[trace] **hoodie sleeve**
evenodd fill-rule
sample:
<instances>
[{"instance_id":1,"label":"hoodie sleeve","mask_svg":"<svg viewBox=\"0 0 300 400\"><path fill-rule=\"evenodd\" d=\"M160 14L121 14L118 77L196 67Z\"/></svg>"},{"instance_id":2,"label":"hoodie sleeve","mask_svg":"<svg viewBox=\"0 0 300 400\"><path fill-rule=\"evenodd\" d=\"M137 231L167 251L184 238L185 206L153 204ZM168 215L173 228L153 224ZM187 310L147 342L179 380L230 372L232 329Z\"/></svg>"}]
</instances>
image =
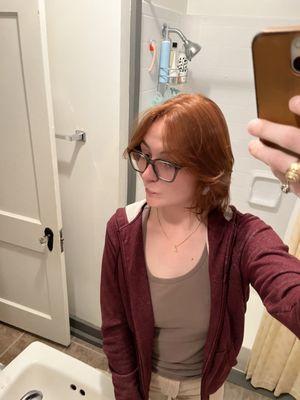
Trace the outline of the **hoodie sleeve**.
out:
<instances>
[{"instance_id":1,"label":"hoodie sleeve","mask_svg":"<svg viewBox=\"0 0 300 400\"><path fill-rule=\"evenodd\" d=\"M133 336L128 324L121 294L119 278L119 270L120 266L119 259L119 246L115 223L112 217L107 226L106 235L102 263L100 293L100 297L102 321L103 349L107 356L114 387L116 400L143 400L139 391L139 381L134 342Z\"/></svg>"},{"instance_id":2,"label":"hoodie sleeve","mask_svg":"<svg viewBox=\"0 0 300 400\"><path fill-rule=\"evenodd\" d=\"M271 228L258 218L252 216L247 218L247 221L241 230L244 238L246 239L241 258L243 269L246 273L247 279L258 293L262 300L268 312L294 333L300 339L300 261L288 253L288 248Z\"/></svg>"}]
</instances>

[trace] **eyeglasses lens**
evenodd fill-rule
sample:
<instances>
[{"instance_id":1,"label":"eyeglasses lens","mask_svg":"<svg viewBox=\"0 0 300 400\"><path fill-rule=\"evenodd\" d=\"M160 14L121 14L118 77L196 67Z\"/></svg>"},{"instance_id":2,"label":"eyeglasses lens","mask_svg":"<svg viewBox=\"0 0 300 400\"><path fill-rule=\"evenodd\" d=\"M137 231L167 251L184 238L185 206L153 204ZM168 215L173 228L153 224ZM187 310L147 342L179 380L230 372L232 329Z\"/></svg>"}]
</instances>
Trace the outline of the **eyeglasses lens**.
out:
<instances>
[{"instance_id":1,"label":"eyeglasses lens","mask_svg":"<svg viewBox=\"0 0 300 400\"><path fill-rule=\"evenodd\" d=\"M170 164L166 163L162 161L157 161L155 164L158 176L163 179L167 181L172 181L174 177L175 171L175 167Z\"/></svg>"},{"instance_id":2,"label":"eyeglasses lens","mask_svg":"<svg viewBox=\"0 0 300 400\"><path fill-rule=\"evenodd\" d=\"M132 152L130 154L130 158L133 168L139 172L144 172L147 167L147 161L143 154L138 153L139 152Z\"/></svg>"},{"instance_id":3,"label":"eyeglasses lens","mask_svg":"<svg viewBox=\"0 0 300 400\"><path fill-rule=\"evenodd\" d=\"M176 168L171 164L167 162L160 160L156 160L155 163L155 169L157 174L159 178L164 180L167 181L172 181L176 172ZM130 154L130 160L133 168L137 171L141 173L143 173L146 169L148 165L148 161L147 160L143 154L138 152L132 151Z\"/></svg>"}]
</instances>

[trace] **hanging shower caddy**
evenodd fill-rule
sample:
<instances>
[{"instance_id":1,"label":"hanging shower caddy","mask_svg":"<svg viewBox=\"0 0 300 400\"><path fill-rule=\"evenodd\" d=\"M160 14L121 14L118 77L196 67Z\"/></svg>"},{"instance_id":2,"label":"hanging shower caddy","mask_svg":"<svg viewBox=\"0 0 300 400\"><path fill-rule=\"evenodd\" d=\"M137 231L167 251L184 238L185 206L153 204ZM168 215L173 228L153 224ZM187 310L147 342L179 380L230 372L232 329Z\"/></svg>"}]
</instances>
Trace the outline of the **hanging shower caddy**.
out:
<instances>
[{"instance_id":1,"label":"hanging shower caddy","mask_svg":"<svg viewBox=\"0 0 300 400\"><path fill-rule=\"evenodd\" d=\"M169 85L175 86L173 85L183 84L187 82L188 74L188 62L201 50L201 46L187 39L183 33L178 29L169 27L165 22L162 27L162 39L160 51L159 71L158 78L158 91L163 95ZM173 43L169 37L169 33L176 33L182 39L184 50L178 53L178 57L175 64L173 58L170 63L170 54L172 57L172 50L175 58L176 52L171 49L171 43Z\"/></svg>"}]
</instances>

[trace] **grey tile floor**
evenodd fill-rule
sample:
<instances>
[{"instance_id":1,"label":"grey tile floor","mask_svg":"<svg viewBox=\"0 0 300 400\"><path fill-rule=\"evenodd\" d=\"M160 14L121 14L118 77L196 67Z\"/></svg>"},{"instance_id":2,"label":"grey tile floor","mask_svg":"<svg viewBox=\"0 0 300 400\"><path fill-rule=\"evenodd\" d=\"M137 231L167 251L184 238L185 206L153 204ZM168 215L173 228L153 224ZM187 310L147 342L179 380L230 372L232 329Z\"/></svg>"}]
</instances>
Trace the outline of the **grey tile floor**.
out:
<instances>
[{"instance_id":1,"label":"grey tile floor","mask_svg":"<svg viewBox=\"0 0 300 400\"><path fill-rule=\"evenodd\" d=\"M96 368L104 370L108 370L108 365L106 357L101 348L92 345L78 338L74 337L71 338L71 342L69 346L65 346L55 343L13 327L0 322L0 363L6 365L13 359L31 343L37 340L79 359Z\"/></svg>"},{"instance_id":2,"label":"grey tile floor","mask_svg":"<svg viewBox=\"0 0 300 400\"><path fill-rule=\"evenodd\" d=\"M224 400L265 400L269 398L252 391L248 390L247 390L241 387L226 381L225 385L225 389Z\"/></svg>"},{"instance_id":3,"label":"grey tile floor","mask_svg":"<svg viewBox=\"0 0 300 400\"><path fill-rule=\"evenodd\" d=\"M57 344L8 325L0 322L0 363L6 365L31 343L34 341L38 340L47 344L80 360L96 368L108 371L108 365L106 357L101 348L95 346L75 337L71 337L71 344L67 347ZM224 400L265 400L269 398L260 394L229 382L225 382L225 393Z\"/></svg>"}]
</instances>

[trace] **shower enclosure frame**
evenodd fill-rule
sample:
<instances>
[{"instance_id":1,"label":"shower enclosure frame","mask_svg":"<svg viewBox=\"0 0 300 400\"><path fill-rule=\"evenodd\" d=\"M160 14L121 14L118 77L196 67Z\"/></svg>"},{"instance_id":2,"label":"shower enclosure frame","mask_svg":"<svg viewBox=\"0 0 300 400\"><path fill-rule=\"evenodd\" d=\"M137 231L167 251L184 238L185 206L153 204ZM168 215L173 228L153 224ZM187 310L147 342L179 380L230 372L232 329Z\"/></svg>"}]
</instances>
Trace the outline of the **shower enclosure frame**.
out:
<instances>
[{"instance_id":1,"label":"shower enclosure frame","mask_svg":"<svg viewBox=\"0 0 300 400\"><path fill-rule=\"evenodd\" d=\"M131 3L130 37L130 60L129 83L129 111L128 134L128 141L129 143L134 126L134 124L138 117L139 113L140 80L140 64L141 42L142 7L142 1L138 0L132 0ZM127 186L127 205L136 201L136 172L130 167L128 159Z\"/></svg>"}]
</instances>

